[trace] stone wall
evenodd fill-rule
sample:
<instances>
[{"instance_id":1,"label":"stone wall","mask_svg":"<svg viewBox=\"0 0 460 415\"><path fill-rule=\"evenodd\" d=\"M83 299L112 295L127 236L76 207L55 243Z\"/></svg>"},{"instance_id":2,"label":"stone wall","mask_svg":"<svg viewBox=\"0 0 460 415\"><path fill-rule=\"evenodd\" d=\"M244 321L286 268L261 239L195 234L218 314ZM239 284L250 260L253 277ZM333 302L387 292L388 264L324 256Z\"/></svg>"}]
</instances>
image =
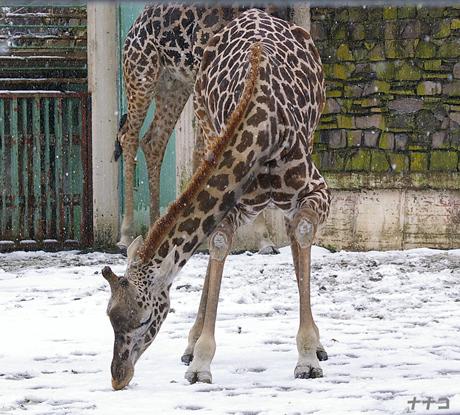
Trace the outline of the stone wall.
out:
<instances>
[{"instance_id":1,"label":"stone wall","mask_svg":"<svg viewBox=\"0 0 460 415\"><path fill-rule=\"evenodd\" d=\"M311 10L311 32L323 61L327 82L327 104L316 137L315 160L322 171L335 172L393 172L398 173L421 172L459 172L460 135L460 7L429 8L423 7L395 7L317 8Z\"/></svg>"},{"instance_id":2,"label":"stone wall","mask_svg":"<svg viewBox=\"0 0 460 415\"><path fill-rule=\"evenodd\" d=\"M330 220L319 237L319 243L339 249L398 249L425 246L444 248L460 248L459 228L460 216L460 7L385 7L311 8L311 33L323 61L327 86L327 104L315 137L315 160L333 190L334 198Z\"/></svg>"}]
</instances>

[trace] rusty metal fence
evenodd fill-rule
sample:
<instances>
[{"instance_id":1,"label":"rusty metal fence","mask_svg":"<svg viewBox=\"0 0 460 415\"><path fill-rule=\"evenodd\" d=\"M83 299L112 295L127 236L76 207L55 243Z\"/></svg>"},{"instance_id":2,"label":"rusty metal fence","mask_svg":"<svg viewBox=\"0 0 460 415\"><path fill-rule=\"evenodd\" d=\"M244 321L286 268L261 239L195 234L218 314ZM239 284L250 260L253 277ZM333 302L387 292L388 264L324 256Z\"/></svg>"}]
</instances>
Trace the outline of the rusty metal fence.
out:
<instances>
[{"instance_id":1,"label":"rusty metal fence","mask_svg":"<svg viewBox=\"0 0 460 415\"><path fill-rule=\"evenodd\" d=\"M15 91L14 94L0 94L0 250L21 248L32 249L43 248L48 249L92 245L91 135L90 130L90 96L85 93L35 93Z\"/></svg>"}]
</instances>

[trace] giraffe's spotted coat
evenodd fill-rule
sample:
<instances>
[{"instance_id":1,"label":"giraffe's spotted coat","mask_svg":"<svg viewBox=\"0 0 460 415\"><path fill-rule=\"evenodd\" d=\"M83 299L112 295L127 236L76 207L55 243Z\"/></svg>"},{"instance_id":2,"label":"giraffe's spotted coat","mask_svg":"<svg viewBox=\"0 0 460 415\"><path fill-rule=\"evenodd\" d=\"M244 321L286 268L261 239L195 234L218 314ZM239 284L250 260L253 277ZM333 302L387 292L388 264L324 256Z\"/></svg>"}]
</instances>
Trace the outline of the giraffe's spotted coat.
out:
<instances>
[{"instance_id":1,"label":"giraffe's spotted coat","mask_svg":"<svg viewBox=\"0 0 460 415\"><path fill-rule=\"evenodd\" d=\"M303 263L298 262L299 255L305 255L304 248L309 246L316 230L327 218L330 201L330 193L326 183L313 162L311 154L314 132L325 104L325 89L321 61L310 37L303 29L256 9L252 9L240 15L213 37L205 49L195 84L195 111L205 133L207 153L188 188L151 230L144 245L137 240L130 248L125 279L130 283L125 287L118 286L114 277L108 277L112 290L109 312L115 332L120 334L116 341L112 371L116 390L130 382L137 359L153 340L152 332L157 333L169 310L169 288L174 276L206 238L210 235L210 249L221 262L226 258L225 250L235 229L251 221L270 204L280 208L287 219L288 230L292 243L299 289L302 284ZM299 362L296 376L319 376L321 370L311 355L303 351L302 334L299 341ZM131 350L131 359L118 359L127 350ZM186 59L173 54L168 59ZM145 288L152 296L140 295ZM174 40L165 38L163 47ZM310 332L306 339L318 337ZM164 19L175 18L172 12ZM311 345L316 352L316 339ZM210 14L210 22L218 21ZM125 340L129 333L130 346Z\"/></svg>"}]
</instances>

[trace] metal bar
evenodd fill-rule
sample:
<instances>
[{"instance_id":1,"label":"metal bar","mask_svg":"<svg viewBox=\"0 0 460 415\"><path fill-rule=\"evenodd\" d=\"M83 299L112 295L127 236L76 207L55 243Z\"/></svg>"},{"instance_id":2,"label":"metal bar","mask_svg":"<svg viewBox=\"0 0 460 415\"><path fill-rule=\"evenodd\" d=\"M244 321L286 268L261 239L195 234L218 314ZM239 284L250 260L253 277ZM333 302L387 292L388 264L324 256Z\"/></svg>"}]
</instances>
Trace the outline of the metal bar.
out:
<instances>
[{"instance_id":1,"label":"metal bar","mask_svg":"<svg viewBox=\"0 0 460 415\"><path fill-rule=\"evenodd\" d=\"M41 228L42 208L41 200L42 196L41 191L42 190L41 181L42 172L41 165L41 145L40 112L40 97L34 97L32 110L33 134L33 170L34 174L33 178L34 208L33 222L34 238L37 242L43 241L43 233Z\"/></svg>"},{"instance_id":2,"label":"metal bar","mask_svg":"<svg viewBox=\"0 0 460 415\"><path fill-rule=\"evenodd\" d=\"M74 104L73 99L69 98L67 100L67 113L66 113L68 141L69 146L67 152L68 153L66 173L66 185L67 183L66 193L69 199L69 203L67 207L68 213L68 219L67 223L69 232L68 233L68 239L75 240L74 223L74 192L77 191L79 186L75 187L76 184L74 179L75 175L75 169L74 160L75 156L73 134L74 136L73 121L73 116Z\"/></svg>"},{"instance_id":3,"label":"metal bar","mask_svg":"<svg viewBox=\"0 0 460 415\"><path fill-rule=\"evenodd\" d=\"M57 84L55 83L62 84L81 84L79 83L85 84L88 82L87 78L71 78L73 79L63 78L35 79L24 78L4 79L0 78L1 82L2 81L8 82L8 84L22 84L26 83L33 84Z\"/></svg>"},{"instance_id":4,"label":"metal bar","mask_svg":"<svg viewBox=\"0 0 460 415\"><path fill-rule=\"evenodd\" d=\"M55 193L52 185L51 156L51 147L50 143L51 139L50 122L49 116L50 112L50 98L46 98L44 101L44 111L45 115L44 122L45 122L44 129L45 140L44 167L44 172L42 180L42 204L45 208L43 218L45 225L44 227L45 231L44 239L52 239L52 214L53 198L55 198Z\"/></svg>"},{"instance_id":5,"label":"metal bar","mask_svg":"<svg viewBox=\"0 0 460 415\"><path fill-rule=\"evenodd\" d=\"M87 46L9 46L8 49L13 50L87 50Z\"/></svg>"},{"instance_id":6,"label":"metal bar","mask_svg":"<svg viewBox=\"0 0 460 415\"><path fill-rule=\"evenodd\" d=\"M4 24L0 24L0 28L54 28L59 27L69 29L85 29L88 27L85 25L65 25L61 26L53 25L39 25L41 24L33 25L19 25L21 24L14 25Z\"/></svg>"},{"instance_id":7,"label":"metal bar","mask_svg":"<svg viewBox=\"0 0 460 415\"><path fill-rule=\"evenodd\" d=\"M36 93L29 91L14 91L14 95L23 97L27 97L54 98L60 98L63 94L60 92L53 91L49 92L40 92ZM66 97L77 97L82 98L87 96L87 93L70 92L65 94ZM0 98L4 98L11 99L12 97L11 93L0 92Z\"/></svg>"},{"instance_id":8,"label":"metal bar","mask_svg":"<svg viewBox=\"0 0 460 415\"><path fill-rule=\"evenodd\" d=\"M82 123L83 120L82 115L82 109L83 103L81 99L74 99L76 115L72 119L73 128L72 131L73 136L78 138L78 142L75 142L73 137L72 141L74 150L73 171L72 170L73 178L73 202L75 202L74 198L78 196L78 205L74 204L73 209L74 215L73 226L75 230L75 239L82 241L82 232L80 227L84 213L82 203L85 186L83 178L81 160L82 162L82 144L83 146L82 134L84 127Z\"/></svg>"},{"instance_id":9,"label":"metal bar","mask_svg":"<svg viewBox=\"0 0 460 415\"><path fill-rule=\"evenodd\" d=\"M63 34L61 36L46 34L34 33L36 34L16 34L10 35L0 34L0 39L19 40L67 40L71 41L78 40L86 40L88 36L82 35L77 35L75 36Z\"/></svg>"},{"instance_id":10,"label":"metal bar","mask_svg":"<svg viewBox=\"0 0 460 415\"><path fill-rule=\"evenodd\" d=\"M6 208L5 190L6 170L5 162L6 154L6 145L5 126L6 122L5 101L4 99L0 99L0 188L2 189L1 194L0 224L0 241L4 238L3 236L6 230L5 228Z\"/></svg>"},{"instance_id":11,"label":"metal bar","mask_svg":"<svg viewBox=\"0 0 460 415\"><path fill-rule=\"evenodd\" d=\"M4 7L25 8L51 8L49 7L56 8L74 8L76 9L81 8L85 9L86 7L86 3L82 3L80 4L76 1L69 4L64 4L40 5L36 5L31 3L27 4L5 4L1 6Z\"/></svg>"},{"instance_id":12,"label":"metal bar","mask_svg":"<svg viewBox=\"0 0 460 415\"><path fill-rule=\"evenodd\" d=\"M84 183L82 202L82 221L81 226L82 232L82 244L85 246L92 246L94 241L93 238L93 199L92 176L92 153L90 112L91 112L91 94L86 94L81 96L82 108L82 137L81 144L82 152L81 157L83 168L83 185Z\"/></svg>"},{"instance_id":13,"label":"metal bar","mask_svg":"<svg viewBox=\"0 0 460 415\"><path fill-rule=\"evenodd\" d=\"M84 14L57 14L42 12L40 14L34 13L21 13L7 12L5 13L0 13L0 17L7 18L24 18L47 19L64 19L68 18L75 19L86 19L88 15Z\"/></svg>"},{"instance_id":14,"label":"metal bar","mask_svg":"<svg viewBox=\"0 0 460 415\"><path fill-rule=\"evenodd\" d=\"M10 130L12 134L11 139L11 180L12 224L12 230L19 230L19 179L18 175L19 165L19 146L18 139L19 141L18 130L18 98L13 96L10 117Z\"/></svg>"},{"instance_id":15,"label":"metal bar","mask_svg":"<svg viewBox=\"0 0 460 415\"><path fill-rule=\"evenodd\" d=\"M21 103L20 116L21 114L22 122L21 131L19 132L20 164L18 173L20 186L20 197L21 201L20 206L20 235L21 239L29 239L26 237L27 227L27 220L29 212L28 205L28 144L29 140L28 131L28 98L22 98Z\"/></svg>"},{"instance_id":16,"label":"metal bar","mask_svg":"<svg viewBox=\"0 0 460 415\"><path fill-rule=\"evenodd\" d=\"M63 117L63 100L62 97L55 99L55 150L56 154L55 167L55 172L56 204L56 222L58 226L56 234L58 241L63 242L65 239L66 228L65 230L64 206L64 202L63 198L64 194L64 188L63 184L64 179L63 170L64 165L63 154L64 139L63 134L62 115Z\"/></svg>"}]
</instances>

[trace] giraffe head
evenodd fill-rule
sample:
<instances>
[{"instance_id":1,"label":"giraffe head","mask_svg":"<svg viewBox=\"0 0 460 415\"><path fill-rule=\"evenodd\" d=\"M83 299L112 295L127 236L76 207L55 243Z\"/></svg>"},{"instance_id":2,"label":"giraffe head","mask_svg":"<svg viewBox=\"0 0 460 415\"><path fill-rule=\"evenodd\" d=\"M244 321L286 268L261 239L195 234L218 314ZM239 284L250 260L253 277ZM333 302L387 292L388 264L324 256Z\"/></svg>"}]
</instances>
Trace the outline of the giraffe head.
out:
<instances>
[{"instance_id":1,"label":"giraffe head","mask_svg":"<svg viewBox=\"0 0 460 415\"><path fill-rule=\"evenodd\" d=\"M128 265L124 276L117 277L107 265L102 271L103 277L110 283L111 293L107 311L115 334L113 359L111 365L112 385L115 390L119 390L128 385L134 374L134 367L137 361L153 341L167 316L170 306L169 293L172 282L177 270L174 260L176 251L174 247L163 261L155 266L150 261L146 264L139 258L139 250L144 243L140 235L128 248Z\"/></svg>"}]
</instances>

